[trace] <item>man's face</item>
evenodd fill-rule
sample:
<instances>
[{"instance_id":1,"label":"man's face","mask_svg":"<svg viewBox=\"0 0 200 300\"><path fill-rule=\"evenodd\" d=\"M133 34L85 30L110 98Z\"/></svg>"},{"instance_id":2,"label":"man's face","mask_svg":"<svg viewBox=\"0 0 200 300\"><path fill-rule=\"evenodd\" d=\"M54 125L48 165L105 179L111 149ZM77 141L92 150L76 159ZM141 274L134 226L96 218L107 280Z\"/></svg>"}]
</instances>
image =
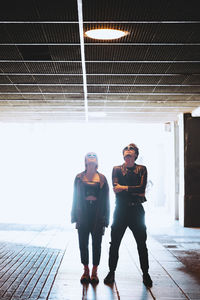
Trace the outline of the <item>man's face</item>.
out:
<instances>
[{"instance_id":1,"label":"man's face","mask_svg":"<svg viewBox=\"0 0 200 300\"><path fill-rule=\"evenodd\" d=\"M136 153L134 147L130 146L128 146L124 148L124 153L123 153L125 161L128 159L128 160L130 159L134 159L135 161L136 157Z\"/></svg>"}]
</instances>

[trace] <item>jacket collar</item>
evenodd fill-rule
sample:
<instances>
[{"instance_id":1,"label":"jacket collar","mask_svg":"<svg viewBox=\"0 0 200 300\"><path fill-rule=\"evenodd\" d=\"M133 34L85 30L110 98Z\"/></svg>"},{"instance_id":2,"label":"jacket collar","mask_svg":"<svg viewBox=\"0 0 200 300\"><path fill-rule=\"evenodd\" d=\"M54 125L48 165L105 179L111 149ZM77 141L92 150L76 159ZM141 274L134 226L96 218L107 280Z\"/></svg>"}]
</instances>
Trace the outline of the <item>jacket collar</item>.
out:
<instances>
[{"instance_id":1,"label":"jacket collar","mask_svg":"<svg viewBox=\"0 0 200 300\"><path fill-rule=\"evenodd\" d=\"M128 169L128 167L127 169L125 162L121 167L122 173L124 177L127 173ZM134 164L134 166L132 168L133 172L135 170L136 166L136 164Z\"/></svg>"},{"instance_id":2,"label":"jacket collar","mask_svg":"<svg viewBox=\"0 0 200 300\"><path fill-rule=\"evenodd\" d=\"M100 182L100 187L101 189L104 183L104 178L102 174L97 171L98 176L99 174ZM79 177L81 181L86 173L86 170L84 171L78 175L78 179Z\"/></svg>"}]
</instances>

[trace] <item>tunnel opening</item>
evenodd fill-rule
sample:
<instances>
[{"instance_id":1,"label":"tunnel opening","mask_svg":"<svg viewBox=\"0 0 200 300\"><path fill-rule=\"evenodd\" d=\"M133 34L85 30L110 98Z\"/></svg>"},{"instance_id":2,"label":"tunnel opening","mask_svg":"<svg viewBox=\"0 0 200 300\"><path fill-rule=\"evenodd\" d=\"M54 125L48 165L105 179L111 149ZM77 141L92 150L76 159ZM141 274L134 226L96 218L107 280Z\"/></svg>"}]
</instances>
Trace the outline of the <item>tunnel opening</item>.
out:
<instances>
[{"instance_id":1,"label":"tunnel opening","mask_svg":"<svg viewBox=\"0 0 200 300\"><path fill-rule=\"evenodd\" d=\"M113 166L123 164L122 148L132 142L136 143L140 150L140 154L136 163L146 165L148 170L147 201L144 205L146 212L146 222L149 227L161 226L174 220L175 200L175 193L174 138L174 132L172 127L167 127L163 124L117 123L113 124L91 123L49 123L36 122L34 123L2 123L0 127L1 144L0 153L0 175L1 185L0 194L2 206L0 214L1 222L14 223L23 223L54 224L62 222L70 226L70 214L73 190L73 182L76 174L84 170L84 156L89 151L96 151L99 161L99 172L105 174L110 185L111 219L114 206L114 195L111 185L111 175Z\"/></svg>"}]
</instances>

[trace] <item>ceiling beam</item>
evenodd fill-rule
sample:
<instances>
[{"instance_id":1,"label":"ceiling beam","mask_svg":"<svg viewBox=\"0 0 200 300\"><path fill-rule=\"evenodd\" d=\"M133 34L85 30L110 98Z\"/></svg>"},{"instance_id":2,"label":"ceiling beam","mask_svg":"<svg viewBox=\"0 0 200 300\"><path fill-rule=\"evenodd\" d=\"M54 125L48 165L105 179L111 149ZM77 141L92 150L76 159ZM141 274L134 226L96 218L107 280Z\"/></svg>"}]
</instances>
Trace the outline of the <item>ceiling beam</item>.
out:
<instances>
[{"instance_id":1,"label":"ceiling beam","mask_svg":"<svg viewBox=\"0 0 200 300\"><path fill-rule=\"evenodd\" d=\"M177 105L178 106L172 105L150 105L148 102L147 105L145 105L141 107L136 105L134 106L113 106L105 107L100 105L98 106L94 105L90 105L90 109L98 110L98 109L102 110L102 109L106 112L113 110L111 109L119 110L126 109L124 110L131 109L136 109L134 108L145 109L147 108L152 109L161 109L159 108L166 109L172 108L175 109L179 109L183 108L183 109L187 108L192 109L190 108L195 108L196 106L189 105L185 106ZM74 106L64 105L66 106L62 106L58 105L60 106L53 106L60 109L70 109L74 110L79 109L83 109L83 106L78 105ZM46 109L50 109L52 106L45 105L44 108ZM37 102L36 107L38 104ZM10 106L11 105L7 106L10 107ZM22 105L19 106L22 107ZM36 105L32 106L35 107L35 106Z\"/></svg>"},{"instance_id":2,"label":"ceiling beam","mask_svg":"<svg viewBox=\"0 0 200 300\"><path fill-rule=\"evenodd\" d=\"M92 43L84 43L85 46L97 46L101 45L106 46L146 46L200 46L200 43L117 43L113 42L107 43L101 43L103 42L96 43L90 42ZM1 46L80 46L80 43L50 43L46 42L48 43L1 43L0 47Z\"/></svg>"},{"instance_id":3,"label":"ceiling beam","mask_svg":"<svg viewBox=\"0 0 200 300\"><path fill-rule=\"evenodd\" d=\"M200 74L200 73L125 73L127 74L121 73L117 73L119 74L113 73L103 73L97 74L93 73L88 74L87 72L87 76L128 76L148 76L146 77L153 76L164 76L162 77L169 76L188 76L195 75L199 76ZM0 76L41 76L81 76L84 74L80 73L79 74L71 73L17 73L11 72L13 73L0 73Z\"/></svg>"},{"instance_id":4,"label":"ceiling beam","mask_svg":"<svg viewBox=\"0 0 200 300\"><path fill-rule=\"evenodd\" d=\"M88 107L87 90L87 85L86 68L85 57L84 40L83 22L82 1L83 0L77 0L78 10L79 29L80 40L81 52L81 57L83 81L84 99L85 115L86 123L88 120Z\"/></svg>"},{"instance_id":5,"label":"ceiling beam","mask_svg":"<svg viewBox=\"0 0 200 300\"><path fill-rule=\"evenodd\" d=\"M155 93L157 92L152 93L152 92L147 93L145 92L120 92L112 93L108 92L104 93L103 92L99 93L95 93L86 93L89 95L130 95L137 95L154 96L158 96L156 95L163 96L167 95L180 96L192 96L196 95L200 96L200 92L188 93L172 92L174 93L167 92L159 93L161 92ZM40 94L47 95L80 95L83 93L81 92L1 92L0 94L3 95L19 95L17 94L26 95L42 95Z\"/></svg>"},{"instance_id":6,"label":"ceiling beam","mask_svg":"<svg viewBox=\"0 0 200 300\"><path fill-rule=\"evenodd\" d=\"M182 100L184 99L178 100L151 100L131 99L123 100L119 99L115 99L109 100L111 99L103 100L90 99L89 98L88 103L102 103L107 104L120 103L124 104L131 103L135 104L136 103L156 103L160 104L171 103L176 103L181 105L187 103L193 103L195 107L199 102L200 105L200 100ZM53 103L58 103L60 107L60 103L64 103L64 104L68 105L68 103L72 103L76 104L85 100L81 99L69 99L65 100L61 99L50 99L46 100L36 99L0 99L0 103L5 103L7 104L9 100L9 105L12 105L12 103L19 103L19 102L36 104L38 103L42 104Z\"/></svg>"},{"instance_id":7,"label":"ceiling beam","mask_svg":"<svg viewBox=\"0 0 200 300\"><path fill-rule=\"evenodd\" d=\"M103 20L105 21L84 21L81 23L86 24L108 24L106 23L113 24L156 24L200 24L200 21L196 20L192 21L185 20L179 21L175 20L167 21L162 20L162 21L119 21L110 21L112 20L107 21ZM79 24L79 21L36 21L6 21L0 20L0 25L1 23L4 24ZM82 1L80 0L76 0L81 2L81 7L82 5ZM79 2L78 5L79 7Z\"/></svg>"},{"instance_id":8,"label":"ceiling beam","mask_svg":"<svg viewBox=\"0 0 200 300\"><path fill-rule=\"evenodd\" d=\"M200 85L198 84L122 84L124 83L116 84L112 84L106 83L108 84L87 84L87 86L95 86L93 87L100 86L105 86L105 87L110 86L114 86L120 87L118 86L129 87L200 87ZM75 84L71 83L73 84L58 83L60 84L54 83L0 83L0 86L65 86L83 86L82 82L80 85L79 83Z\"/></svg>"},{"instance_id":9,"label":"ceiling beam","mask_svg":"<svg viewBox=\"0 0 200 300\"><path fill-rule=\"evenodd\" d=\"M103 61L105 60L90 61L92 60L88 61L85 60L85 63L126 63L167 63L173 64L176 63L200 63L200 60L159 60L153 61L155 60L124 60L126 61L117 60ZM43 61L35 60L0 60L0 63L16 63L14 62L21 63L62 63L82 63L82 59L81 62L79 59L78 61L74 60L41 60Z\"/></svg>"}]
</instances>

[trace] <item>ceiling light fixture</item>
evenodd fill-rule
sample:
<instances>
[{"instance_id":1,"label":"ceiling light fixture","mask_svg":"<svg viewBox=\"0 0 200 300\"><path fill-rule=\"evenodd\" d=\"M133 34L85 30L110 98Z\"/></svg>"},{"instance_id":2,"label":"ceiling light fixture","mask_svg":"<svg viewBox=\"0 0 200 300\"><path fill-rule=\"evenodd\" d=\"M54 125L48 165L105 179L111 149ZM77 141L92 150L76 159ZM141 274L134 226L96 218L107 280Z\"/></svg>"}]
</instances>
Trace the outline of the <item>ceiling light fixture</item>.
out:
<instances>
[{"instance_id":1,"label":"ceiling light fixture","mask_svg":"<svg viewBox=\"0 0 200 300\"><path fill-rule=\"evenodd\" d=\"M129 32L120 30L112 29L92 29L94 30L89 30L85 32L85 35L90 38L95 39L104 40L108 40L117 39L122 37L128 34L128 33Z\"/></svg>"}]
</instances>

